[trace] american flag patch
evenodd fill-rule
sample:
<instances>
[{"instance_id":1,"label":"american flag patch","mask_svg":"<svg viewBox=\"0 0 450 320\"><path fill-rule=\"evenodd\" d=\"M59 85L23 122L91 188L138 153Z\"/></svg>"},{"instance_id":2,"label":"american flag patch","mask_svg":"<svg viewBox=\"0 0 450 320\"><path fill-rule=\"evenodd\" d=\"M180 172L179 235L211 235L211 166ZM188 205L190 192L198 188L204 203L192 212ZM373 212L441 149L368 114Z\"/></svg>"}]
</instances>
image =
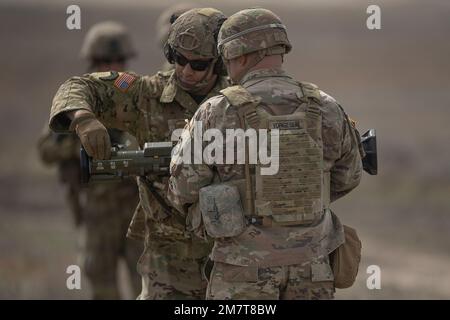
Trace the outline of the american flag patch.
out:
<instances>
[{"instance_id":1,"label":"american flag patch","mask_svg":"<svg viewBox=\"0 0 450 320\"><path fill-rule=\"evenodd\" d=\"M127 73L123 73L115 80L114 85L116 87L120 90L124 92L128 90L128 89L136 79L136 77L132 75Z\"/></svg>"}]
</instances>

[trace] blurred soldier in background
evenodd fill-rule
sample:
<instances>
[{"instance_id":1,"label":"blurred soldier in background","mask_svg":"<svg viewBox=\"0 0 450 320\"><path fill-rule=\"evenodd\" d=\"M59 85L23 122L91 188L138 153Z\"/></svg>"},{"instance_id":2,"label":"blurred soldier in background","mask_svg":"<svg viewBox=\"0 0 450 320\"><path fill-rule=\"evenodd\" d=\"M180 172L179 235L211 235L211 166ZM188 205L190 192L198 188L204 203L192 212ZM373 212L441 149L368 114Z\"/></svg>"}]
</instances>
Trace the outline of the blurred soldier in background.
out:
<instances>
[{"instance_id":1,"label":"blurred soldier in background","mask_svg":"<svg viewBox=\"0 0 450 320\"><path fill-rule=\"evenodd\" d=\"M176 18L185 12L192 9L196 7L194 4L186 2L187 3L180 3L172 6L163 11L159 17L156 23L157 41L162 50L167 41L171 24L176 20ZM167 59L161 68L161 71L168 71L174 68L174 64L169 63Z\"/></svg>"},{"instance_id":2,"label":"blurred soldier in background","mask_svg":"<svg viewBox=\"0 0 450 320\"><path fill-rule=\"evenodd\" d=\"M127 240L125 236L129 224L139 200L137 184L134 178L118 182L99 183L81 187L80 180L80 142L76 134L57 134L50 131L47 126L39 141L38 149L42 160L46 165L58 165L60 182L67 186L67 199L77 227L79 227L81 241L82 269L90 281L94 299L119 299L118 280L118 264L121 257L125 259L134 296L140 291L141 283L140 278L136 270L136 264L142 251L142 244L133 240ZM126 68L126 64L129 59L136 55L128 31L119 23L108 21L94 25L87 33L81 51L81 57L90 63L88 72L96 72L113 70L122 71ZM135 138L129 134L115 129L110 129L109 134L113 144L120 144L125 145L130 149L137 149L138 145Z\"/></svg>"},{"instance_id":3,"label":"blurred soldier in background","mask_svg":"<svg viewBox=\"0 0 450 320\"><path fill-rule=\"evenodd\" d=\"M170 141L174 129L185 127L186 119L190 119L197 109L201 102L215 95L229 84L227 78L222 76L222 63L217 51L217 36L220 26L226 18L223 13L213 8L197 8L188 11L178 17L170 27L168 39L164 47L164 53L167 59L174 67L172 71L160 72L152 76L141 76L126 72L102 72L69 79L60 87L54 98L50 118L50 127L57 132L76 132L89 155L96 159L106 159L110 157L110 139L106 126L126 130L137 138L141 147L147 142ZM211 249L211 243L197 241L185 227L185 222L177 218L177 212L167 204L166 195L168 176L149 175L138 179L140 202L129 229L128 236L138 239L145 239L145 250L138 263L138 270L142 276L142 291L139 299L204 299L206 290L206 282L201 273L202 266Z\"/></svg>"}]
</instances>

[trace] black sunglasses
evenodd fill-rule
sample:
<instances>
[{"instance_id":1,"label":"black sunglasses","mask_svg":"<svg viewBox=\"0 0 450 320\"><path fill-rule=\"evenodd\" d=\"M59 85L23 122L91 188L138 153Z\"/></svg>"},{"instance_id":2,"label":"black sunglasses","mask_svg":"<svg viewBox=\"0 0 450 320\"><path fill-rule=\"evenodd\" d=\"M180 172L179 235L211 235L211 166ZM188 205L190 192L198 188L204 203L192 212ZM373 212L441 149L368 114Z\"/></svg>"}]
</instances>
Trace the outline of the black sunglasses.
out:
<instances>
[{"instance_id":1,"label":"black sunglasses","mask_svg":"<svg viewBox=\"0 0 450 320\"><path fill-rule=\"evenodd\" d=\"M181 54L175 51L174 55L174 59L177 64L184 67L185 65L189 63L191 67L194 71L205 71L209 66L213 59L209 60L190 60L185 57Z\"/></svg>"}]
</instances>

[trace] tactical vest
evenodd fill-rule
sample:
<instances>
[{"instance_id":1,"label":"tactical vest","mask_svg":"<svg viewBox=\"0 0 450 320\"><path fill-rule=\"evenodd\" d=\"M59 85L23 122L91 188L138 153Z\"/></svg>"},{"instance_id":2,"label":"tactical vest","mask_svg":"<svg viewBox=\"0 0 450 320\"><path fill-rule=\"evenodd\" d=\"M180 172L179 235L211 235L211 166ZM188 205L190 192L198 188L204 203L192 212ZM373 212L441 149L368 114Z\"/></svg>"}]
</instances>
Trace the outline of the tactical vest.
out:
<instances>
[{"instance_id":1,"label":"tactical vest","mask_svg":"<svg viewBox=\"0 0 450 320\"><path fill-rule=\"evenodd\" d=\"M274 116L259 106L260 99L253 97L243 86L233 86L221 91L232 106L236 107L239 116L242 120L243 128L268 129L268 155L270 152L270 134L273 129L279 129L279 171L273 175L262 175L260 161L255 167L254 173L246 174L246 181L251 180L251 188L239 186L242 200L251 198L252 204L243 204L244 212L248 216L250 223L261 224L268 226L296 225L307 224L321 218L324 210L329 204L329 173L324 173L322 130L322 119L319 107L320 99L320 93L317 87L311 84L300 83L298 96L299 100L299 107L291 114ZM306 110L300 107L303 103L307 104ZM252 193L250 198L248 192Z\"/></svg>"}]
</instances>

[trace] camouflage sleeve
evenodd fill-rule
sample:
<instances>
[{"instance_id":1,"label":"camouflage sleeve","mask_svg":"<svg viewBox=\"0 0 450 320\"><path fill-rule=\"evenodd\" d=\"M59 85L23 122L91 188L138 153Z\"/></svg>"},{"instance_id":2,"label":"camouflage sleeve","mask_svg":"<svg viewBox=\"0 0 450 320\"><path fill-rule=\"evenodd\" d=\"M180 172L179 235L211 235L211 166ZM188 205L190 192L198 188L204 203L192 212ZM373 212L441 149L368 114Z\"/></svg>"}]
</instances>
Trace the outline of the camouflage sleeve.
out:
<instances>
[{"instance_id":1,"label":"camouflage sleeve","mask_svg":"<svg viewBox=\"0 0 450 320\"><path fill-rule=\"evenodd\" d=\"M57 153L56 139L54 138L52 133L47 126L45 126L38 140L37 145L37 149L39 156L41 160L44 164L49 165L53 164L57 162L57 160L54 156L55 153Z\"/></svg>"},{"instance_id":2,"label":"camouflage sleeve","mask_svg":"<svg viewBox=\"0 0 450 320\"><path fill-rule=\"evenodd\" d=\"M139 203L134 212L131 222L130 222L126 236L127 238L135 240L145 240L145 214L143 209L140 203Z\"/></svg>"},{"instance_id":3,"label":"camouflage sleeve","mask_svg":"<svg viewBox=\"0 0 450 320\"><path fill-rule=\"evenodd\" d=\"M323 128L324 160L326 169L329 169L331 181L330 190L330 196L332 202L342 197L359 185L362 174L362 164L357 137L357 133L341 106L331 97L323 93L323 104L322 108L323 120Z\"/></svg>"},{"instance_id":4,"label":"camouflage sleeve","mask_svg":"<svg viewBox=\"0 0 450 320\"><path fill-rule=\"evenodd\" d=\"M45 165L53 165L63 161L68 161L73 160L78 161L79 157L79 145L78 138L73 135L65 135L59 134L52 132L49 128L47 124L41 134L37 143L37 150L41 160Z\"/></svg>"},{"instance_id":5,"label":"camouflage sleeve","mask_svg":"<svg viewBox=\"0 0 450 320\"><path fill-rule=\"evenodd\" d=\"M171 176L169 181L168 198L174 207L181 212L187 215L189 206L198 201L199 190L203 187L212 183L214 177L214 173L212 168L206 164L192 164L194 157L194 148L191 147L194 145L195 122L201 122L203 132L210 127L214 127L214 123L210 119L210 99L201 105L189 123L185 128L179 142L175 148L171 163ZM188 149L191 157L184 157Z\"/></svg>"},{"instance_id":6,"label":"camouflage sleeve","mask_svg":"<svg viewBox=\"0 0 450 320\"><path fill-rule=\"evenodd\" d=\"M49 124L51 129L56 132L65 132L69 130L70 120L65 113L70 111L85 110L93 112L99 120L103 122L106 127L115 128L126 131L135 136L138 130L140 115L142 112L142 105L148 101L149 96L159 90L155 77L139 76L131 73L103 72L84 75L81 77L72 77L60 86L53 100L50 116Z\"/></svg>"}]
</instances>

